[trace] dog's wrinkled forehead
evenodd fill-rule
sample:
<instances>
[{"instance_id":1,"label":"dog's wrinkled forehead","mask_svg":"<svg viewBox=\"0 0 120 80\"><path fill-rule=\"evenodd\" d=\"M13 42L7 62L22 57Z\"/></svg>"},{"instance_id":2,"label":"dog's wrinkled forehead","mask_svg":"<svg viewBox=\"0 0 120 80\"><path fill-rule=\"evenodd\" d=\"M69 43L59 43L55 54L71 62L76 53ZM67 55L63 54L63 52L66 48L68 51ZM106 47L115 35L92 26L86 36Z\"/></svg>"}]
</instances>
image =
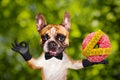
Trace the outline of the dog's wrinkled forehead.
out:
<instances>
[{"instance_id":1,"label":"dog's wrinkled forehead","mask_svg":"<svg viewBox=\"0 0 120 80\"><path fill-rule=\"evenodd\" d=\"M61 25L50 24L48 25L42 29L40 33L41 35L45 34L52 35L53 36L57 34L57 33L65 35L65 36L68 35L68 31Z\"/></svg>"},{"instance_id":2,"label":"dog's wrinkled forehead","mask_svg":"<svg viewBox=\"0 0 120 80\"><path fill-rule=\"evenodd\" d=\"M45 33L48 33L48 35L55 35L56 33L56 28L53 26L50 30Z\"/></svg>"}]
</instances>

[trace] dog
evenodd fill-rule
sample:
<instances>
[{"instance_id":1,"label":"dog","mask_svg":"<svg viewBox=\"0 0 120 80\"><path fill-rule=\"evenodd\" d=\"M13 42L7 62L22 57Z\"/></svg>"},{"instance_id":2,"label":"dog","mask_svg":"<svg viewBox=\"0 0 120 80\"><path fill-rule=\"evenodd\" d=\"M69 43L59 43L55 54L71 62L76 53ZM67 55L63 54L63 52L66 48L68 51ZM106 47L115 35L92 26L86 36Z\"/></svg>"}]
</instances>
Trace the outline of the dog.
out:
<instances>
[{"instance_id":1,"label":"dog","mask_svg":"<svg viewBox=\"0 0 120 80\"><path fill-rule=\"evenodd\" d=\"M37 30L40 35L40 43L42 47L43 51L41 55L38 59L33 58L30 54L29 50L28 43L23 41L24 42L18 43L16 40L14 44L12 44L13 48L11 49L13 50L20 53L27 62L30 67L34 69L42 69L42 80L66 80L67 78L67 70L70 69L76 69L74 70L85 68L83 67L94 65L92 64L96 64L103 63L101 64L106 64L105 61L99 62L99 63L94 63L90 62L86 59L87 60L73 60L69 57L65 51L65 50L69 45L69 40L70 22L70 16L68 12L65 12L63 20L61 24L47 24L45 19L42 14L38 14L36 17L36 26Z\"/></svg>"}]
</instances>

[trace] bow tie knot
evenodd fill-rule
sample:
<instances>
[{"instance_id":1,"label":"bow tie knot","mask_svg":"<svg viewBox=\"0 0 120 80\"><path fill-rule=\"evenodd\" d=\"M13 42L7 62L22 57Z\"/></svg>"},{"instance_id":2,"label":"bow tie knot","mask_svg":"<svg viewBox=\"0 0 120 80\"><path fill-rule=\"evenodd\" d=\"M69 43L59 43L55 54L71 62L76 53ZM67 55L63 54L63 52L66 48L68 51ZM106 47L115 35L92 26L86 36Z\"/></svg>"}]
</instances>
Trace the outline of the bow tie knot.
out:
<instances>
[{"instance_id":1,"label":"bow tie knot","mask_svg":"<svg viewBox=\"0 0 120 80\"><path fill-rule=\"evenodd\" d=\"M60 53L56 55L50 55L50 53L45 53L45 59L47 60L52 58L53 57L58 58L56 59L62 60L63 56L63 53Z\"/></svg>"}]
</instances>

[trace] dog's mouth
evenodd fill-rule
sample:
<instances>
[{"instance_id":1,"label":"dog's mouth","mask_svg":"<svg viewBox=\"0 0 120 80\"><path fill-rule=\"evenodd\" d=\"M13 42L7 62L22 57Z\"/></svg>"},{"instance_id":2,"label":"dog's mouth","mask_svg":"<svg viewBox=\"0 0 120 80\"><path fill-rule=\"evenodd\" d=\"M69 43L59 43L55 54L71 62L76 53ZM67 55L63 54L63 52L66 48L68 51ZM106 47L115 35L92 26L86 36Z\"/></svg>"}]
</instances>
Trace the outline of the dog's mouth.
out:
<instances>
[{"instance_id":1,"label":"dog's mouth","mask_svg":"<svg viewBox=\"0 0 120 80\"><path fill-rule=\"evenodd\" d=\"M56 46L57 47L48 48L48 53L51 55L55 56L59 54L64 51L64 48Z\"/></svg>"},{"instance_id":2,"label":"dog's mouth","mask_svg":"<svg viewBox=\"0 0 120 80\"><path fill-rule=\"evenodd\" d=\"M50 55L54 55L54 56L58 54L57 51L54 51L50 50L49 53Z\"/></svg>"},{"instance_id":3,"label":"dog's mouth","mask_svg":"<svg viewBox=\"0 0 120 80\"><path fill-rule=\"evenodd\" d=\"M58 47L56 46L54 47L50 47L49 46L48 51L50 55L54 55L54 56L58 54L60 53L58 52L60 52Z\"/></svg>"},{"instance_id":4,"label":"dog's mouth","mask_svg":"<svg viewBox=\"0 0 120 80\"><path fill-rule=\"evenodd\" d=\"M65 48L61 47L55 47L55 50L54 48L50 49L49 49L48 53L49 51L49 54L55 56L63 52Z\"/></svg>"}]
</instances>

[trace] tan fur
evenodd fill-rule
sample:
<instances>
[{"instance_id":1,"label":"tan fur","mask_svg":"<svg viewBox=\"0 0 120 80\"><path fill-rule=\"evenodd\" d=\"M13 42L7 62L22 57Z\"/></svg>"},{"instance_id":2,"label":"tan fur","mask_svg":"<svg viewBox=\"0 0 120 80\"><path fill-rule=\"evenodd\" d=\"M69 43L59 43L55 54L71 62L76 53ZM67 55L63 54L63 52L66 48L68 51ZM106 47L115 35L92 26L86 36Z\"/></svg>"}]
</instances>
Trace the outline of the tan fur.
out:
<instances>
[{"instance_id":1,"label":"tan fur","mask_svg":"<svg viewBox=\"0 0 120 80\"><path fill-rule=\"evenodd\" d=\"M41 35L50 33L50 31L49 33L50 29L54 27L56 29L56 33L55 34L59 33L65 35L66 36L65 43L66 44L70 45L69 44L69 40L68 37L69 33L62 25L54 24L50 24L48 25L44 28L41 30L42 31L38 33ZM42 40L40 40L40 43L42 43ZM52 36L54 36L53 34Z\"/></svg>"}]
</instances>

